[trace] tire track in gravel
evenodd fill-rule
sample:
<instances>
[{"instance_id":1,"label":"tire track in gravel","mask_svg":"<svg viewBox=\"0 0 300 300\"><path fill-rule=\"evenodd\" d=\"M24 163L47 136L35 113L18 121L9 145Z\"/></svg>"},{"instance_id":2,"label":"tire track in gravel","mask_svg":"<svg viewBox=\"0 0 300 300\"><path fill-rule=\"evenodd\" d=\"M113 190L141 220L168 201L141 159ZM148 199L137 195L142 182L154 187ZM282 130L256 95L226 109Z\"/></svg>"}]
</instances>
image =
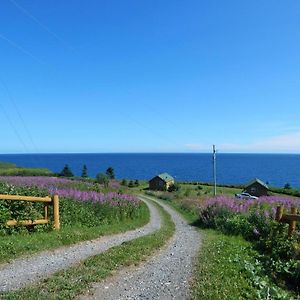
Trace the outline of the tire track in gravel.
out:
<instances>
[{"instance_id":1,"label":"tire track in gravel","mask_svg":"<svg viewBox=\"0 0 300 300\"><path fill-rule=\"evenodd\" d=\"M107 236L103 236L94 240L81 242L71 246L60 248L50 251L44 251L30 257L20 258L13 261L11 263L0 265L0 292L13 291L24 287L29 284L37 282L52 275L54 273L61 270L66 269L92 256L102 253L107 250L124 242L132 240L151 233L157 230L161 227L161 219L158 211L151 201L143 200L148 206L150 211L150 222L143 227L123 233Z\"/></svg>"},{"instance_id":2,"label":"tire track in gravel","mask_svg":"<svg viewBox=\"0 0 300 300\"><path fill-rule=\"evenodd\" d=\"M129 299L145 299L149 300L160 299L164 300L173 299L190 299L189 288L189 283L192 277L194 259L200 249L201 243L200 233L192 227L173 209L159 201L153 200L160 204L171 216L176 226L176 230L174 235L167 247L157 253L142 265L126 268L122 270L115 275L100 283L94 284L91 289L92 295L84 295L80 297L81 300L94 299L108 300ZM143 195L142 199L152 199Z\"/></svg>"}]
</instances>

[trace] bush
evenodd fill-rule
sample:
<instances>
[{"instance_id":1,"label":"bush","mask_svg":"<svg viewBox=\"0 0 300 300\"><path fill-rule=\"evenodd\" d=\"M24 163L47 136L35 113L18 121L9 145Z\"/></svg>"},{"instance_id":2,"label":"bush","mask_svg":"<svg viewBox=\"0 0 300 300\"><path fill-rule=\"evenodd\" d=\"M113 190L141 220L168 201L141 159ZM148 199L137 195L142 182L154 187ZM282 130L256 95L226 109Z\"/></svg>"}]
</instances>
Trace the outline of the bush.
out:
<instances>
[{"instance_id":1,"label":"bush","mask_svg":"<svg viewBox=\"0 0 300 300\"><path fill-rule=\"evenodd\" d=\"M133 186L134 188L134 183L131 179L128 185L128 187L132 188Z\"/></svg>"},{"instance_id":2,"label":"bush","mask_svg":"<svg viewBox=\"0 0 300 300\"><path fill-rule=\"evenodd\" d=\"M290 240L287 235L287 225L281 224L275 221L267 214L260 212L257 208L251 210L247 213L238 213L231 211L229 208L214 204L200 209L199 225L205 228L212 228L227 234L237 235L241 235L247 240L252 242L255 249L261 253L260 260L266 270L277 283L285 282L287 286L292 287L295 291L299 292L300 288L300 248L299 248L300 237L296 235Z\"/></svg>"},{"instance_id":3,"label":"bush","mask_svg":"<svg viewBox=\"0 0 300 300\"><path fill-rule=\"evenodd\" d=\"M123 186L127 186L128 184L127 180L126 179L122 179L121 184Z\"/></svg>"},{"instance_id":4,"label":"bush","mask_svg":"<svg viewBox=\"0 0 300 300\"><path fill-rule=\"evenodd\" d=\"M98 173L96 176L96 181L100 184L105 185L103 186L107 188L109 184L109 177L106 175L102 173Z\"/></svg>"},{"instance_id":5,"label":"bush","mask_svg":"<svg viewBox=\"0 0 300 300\"><path fill-rule=\"evenodd\" d=\"M179 191L180 189L180 185L177 183L175 183L169 187L168 190L170 192Z\"/></svg>"}]
</instances>

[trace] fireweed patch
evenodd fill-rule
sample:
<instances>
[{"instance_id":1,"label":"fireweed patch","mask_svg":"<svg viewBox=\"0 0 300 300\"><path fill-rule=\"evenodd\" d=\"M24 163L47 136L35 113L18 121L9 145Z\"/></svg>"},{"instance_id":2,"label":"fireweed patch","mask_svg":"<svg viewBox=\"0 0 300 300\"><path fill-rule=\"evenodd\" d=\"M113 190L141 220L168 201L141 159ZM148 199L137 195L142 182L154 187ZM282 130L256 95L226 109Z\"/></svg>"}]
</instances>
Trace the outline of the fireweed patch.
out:
<instances>
[{"instance_id":1,"label":"fireweed patch","mask_svg":"<svg viewBox=\"0 0 300 300\"><path fill-rule=\"evenodd\" d=\"M199 212L199 226L206 228L211 228L216 229L226 234L237 235L243 236L246 240L251 241L254 247L260 254L259 259L266 271L277 284L290 288L298 293L300 290L300 253L299 249L300 239L299 235L295 234L292 239L288 239L287 234L287 225L279 223L275 221L276 206L281 205L288 210L292 205L300 209L300 199L276 196L261 197L257 200L241 200L226 196L218 196L220 197L210 198L202 202L198 208Z\"/></svg>"}]
</instances>

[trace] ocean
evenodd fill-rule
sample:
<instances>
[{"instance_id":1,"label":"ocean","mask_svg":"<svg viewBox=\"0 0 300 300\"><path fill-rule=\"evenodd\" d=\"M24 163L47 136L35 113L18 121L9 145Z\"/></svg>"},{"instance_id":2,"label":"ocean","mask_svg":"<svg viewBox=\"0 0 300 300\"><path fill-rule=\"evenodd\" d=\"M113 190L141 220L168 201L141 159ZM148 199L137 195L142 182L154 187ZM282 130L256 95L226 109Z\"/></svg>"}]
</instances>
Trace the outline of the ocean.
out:
<instances>
[{"instance_id":1,"label":"ocean","mask_svg":"<svg viewBox=\"0 0 300 300\"><path fill-rule=\"evenodd\" d=\"M178 154L174 153L170 154L147 153L137 154L119 153L121 154L0 154L0 161L12 162L19 166L32 167L40 167L47 168L54 172L60 172L66 163L69 165L74 174L80 176L83 164L87 165L89 176L93 177L100 172L104 172L109 166L113 166L117 178L138 179L148 180L158 174L166 171L179 181L190 181L213 182L212 169L212 154ZM250 181L254 178L259 178L272 186L283 187L285 183L290 183L292 187L300 187L300 155L294 154L217 154L217 182L221 184L244 184Z\"/></svg>"}]
</instances>

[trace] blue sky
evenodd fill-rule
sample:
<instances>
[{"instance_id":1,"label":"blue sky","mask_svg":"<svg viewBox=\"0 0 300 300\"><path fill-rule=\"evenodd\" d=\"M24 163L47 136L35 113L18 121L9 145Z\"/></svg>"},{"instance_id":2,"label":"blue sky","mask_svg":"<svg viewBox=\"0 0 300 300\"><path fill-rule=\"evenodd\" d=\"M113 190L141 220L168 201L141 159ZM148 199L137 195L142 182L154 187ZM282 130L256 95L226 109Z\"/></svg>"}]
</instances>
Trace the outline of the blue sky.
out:
<instances>
[{"instance_id":1,"label":"blue sky","mask_svg":"<svg viewBox=\"0 0 300 300\"><path fill-rule=\"evenodd\" d=\"M261 152L300 153L300 1L208 1L192 0L188 1L92 0L55 1L45 0L2 0L0 6L0 115L1 119L0 144L0 153L69 152L209 152L212 144L216 144L220 152Z\"/></svg>"}]
</instances>

